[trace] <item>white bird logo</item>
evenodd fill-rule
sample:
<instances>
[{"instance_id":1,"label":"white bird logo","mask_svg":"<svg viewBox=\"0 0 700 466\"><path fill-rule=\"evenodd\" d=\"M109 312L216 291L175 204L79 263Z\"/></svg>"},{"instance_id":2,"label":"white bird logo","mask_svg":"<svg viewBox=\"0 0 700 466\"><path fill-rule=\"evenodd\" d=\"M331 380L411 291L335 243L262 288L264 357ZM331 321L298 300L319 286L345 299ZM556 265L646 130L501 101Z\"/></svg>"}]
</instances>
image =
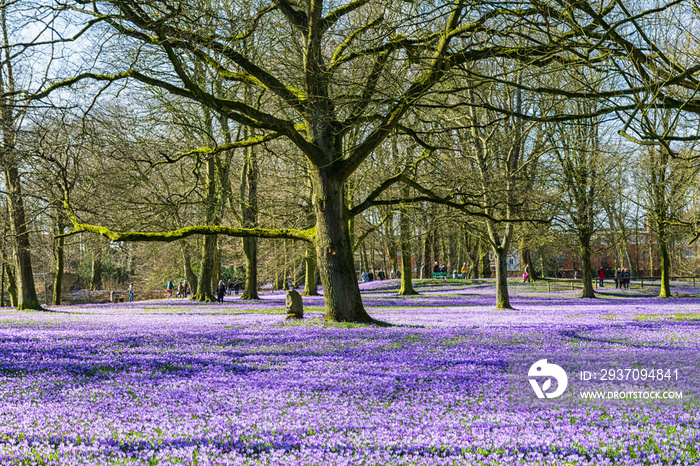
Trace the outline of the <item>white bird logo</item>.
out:
<instances>
[{"instance_id":1,"label":"white bird logo","mask_svg":"<svg viewBox=\"0 0 700 466\"><path fill-rule=\"evenodd\" d=\"M528 374L530 383L536 395L540 398L555 398L561 396L567 388L568 382L568 378L566 372L558 365L547 362L547 359L541 359L534 363L530 368ZM538 381L531 377L548 377L540 388ZM557 388L552 392L548 392L552 384L552 377L557 381Z\"/></svg>"}]
</instances>

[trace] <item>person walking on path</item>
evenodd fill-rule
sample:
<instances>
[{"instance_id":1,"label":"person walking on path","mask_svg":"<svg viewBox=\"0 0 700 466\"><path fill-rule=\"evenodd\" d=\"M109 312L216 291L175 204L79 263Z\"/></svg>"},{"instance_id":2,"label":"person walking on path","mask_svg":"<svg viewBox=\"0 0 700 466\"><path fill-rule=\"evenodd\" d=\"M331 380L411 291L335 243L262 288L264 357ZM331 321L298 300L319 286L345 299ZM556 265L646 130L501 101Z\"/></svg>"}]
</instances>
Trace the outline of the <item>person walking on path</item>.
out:
<instances>
[{"instance_id":1,"label":"person walking on path","mask_svg":"<svg viewBox=\"0 0 700 466\"><path fill-rule=\"evenodd\" d=\"M526 264L524 274L524 279L523 283L525 283L526 280L529 283L531 283L530 277L531 273L530 265L528 264Z\"/></svg>"},{"instance_id":2,"label":"person walking on path","mask_svg":"<svg viewBox=\"0 0 700 466\"><path fill-rule=\"evenodd\" d=\"M602 266L600 266L598 272L597 276L599 281L599 287L603 287L604 285L604 279L606 278L605 273L605 272Z\"/></svg>"},{"instance_id":3,"label":"person walking on path","mask_svg":"<svg viewBox=\"0 0 700 466\"><path fill-rule=\"evenodd\" d=\"M128 288L129 298L129 302L133 302L134 298L134 288L133 283L130 283Z\"/></svg>"},{"instance_id":4,"label":"person walking on path","mask_svg":"<svg viewBox=\"0 0 700 466\"><path fill-rule=\"evenodd\" d=\"M468 271L467 263L464 263L461 269L462 280L463 279L467 279Z\"/></svg>"},{"instance_id":5,"label":"person walking on path","mask_svg":"<svg viewBox=\"0 0 700 466\"><path fill-rule=\"evenodd\" d=\"M173 285L172 281L168 281L167 285L166 286L166 294L167 298L171 298L172 296L174 286Z\"/></svg>"},{"instance_id":6,"label":"person walking on path","mask_svg":"<svg viewBox=\"0 0 700 466\"><path fill-rule=\"evenodd\" d=\"M217 289L217 300L221 303L225 302L224 301L224 296L226 291L226 287L223 281L224 280L219 280L218 286Z\"/></svg>"}]
</instances>

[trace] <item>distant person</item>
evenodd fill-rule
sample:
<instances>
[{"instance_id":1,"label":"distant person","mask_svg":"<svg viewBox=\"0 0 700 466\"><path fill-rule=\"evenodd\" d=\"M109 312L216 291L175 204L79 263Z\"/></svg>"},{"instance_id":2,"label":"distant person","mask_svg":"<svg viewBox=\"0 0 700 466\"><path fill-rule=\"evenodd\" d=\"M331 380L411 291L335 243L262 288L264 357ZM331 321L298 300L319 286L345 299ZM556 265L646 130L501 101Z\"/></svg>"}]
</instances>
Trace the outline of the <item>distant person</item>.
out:
<instances>
[{"instance_id":1,"label":"distant person","mask_svg":"<svg viewBox=\"0 0 700 466\"><path fill-rule=\"evenodd\" d=\"M446 275L447 271L447 266L446 268L445 264L442 264L439 269L440 273L445 273Z\"/></svg>"},{"instance_id":2,"label":"distant person","mask_svg":"<svg viewBox=\"0 0 700 466\"><path fill-rule=\"evenodd\" d=\"M623 281L622 278L622 272L620 268L618 267L615 272L615 279L614 277L615 283L615 288L622 288Z\"/></svg>"},{"instance_id":3,"label":"distant person","mask_svg":"<svg viewBox=\"0 0 700 466\"><path fill-rule=\"evenodd\" d=\"M531 269L529 264L526 264L525 268L525 272L527 275L527 282L530 283L531 283Z\"/></svg>"},{"instance_id":4,"label":"distant person","mask_svg":"<svg viewBox=\"0 0 700 466\"><path fill-rule=\"evenodd\" d=\"M130 283L128 288L129 298L129 302L133 302L134 300L134 288L133 283Z\"/></svg>"},{"instance_id":5,"label":"distant person","mask_svg":"<svg viewBox=\"0 0 700 466\"><path fill-rule=\"evenodd\" d=\"M372 271L371 270L368 274L368 282L372 282L374 279L374 275Z\"/></svg>"},{"instance_id":6,"label":"distant person","mask_svg":"<svg viewBox=\"0 0 700 466\"><path fill-rule=\"evenodd\" d=\"M240 284L239 279L236 279L233 286L235 295L237 295L240 289Z\"/></svg>"},{"instance_id":7,"label":"distant person","mask_svg":"<svg viewBox=\"0 0 700 466\"><path fill-rule=\"evenodd\" d=\"M188 281L185 280L183 283L184 284L183 288L184 297L188 297L187 296L189 293L189 286Z\"/></svg>"},{"instance_id":8,"label":"distant person","mask_svg":"<svg viewBox=\"0 0 700 466\"><path fill-rule=\"evenodd\" d=\"M221 303L225 302L224 301L224 296L226 291L226 287L223 281L224 280L219 280L219 282L217 288L217 300Z\"/></svg>"},{"instance_id":9,"label":"distant person","mask_svg":"<svg viewBox=\"0 0 700 466\"><path fill-rule=\"evenodd\" d=\"M440 273L440 267L437 261L436 261L433 267L433 273Z\"/></svg>"},{"instance_id":10,"label":"distant person","mask_svg":"<svg viewBox=\"0 0 700 466\"><path fill-rule=\"evenodd\" d=\"M167 285L166 286L166 294L169 299L170 297L171 299L174 287L172 281L168 281Z\"/></svg>"},{"instance_id":11,"label":"distant person","mask_svg":"<svg viewBox=\"0 0 700 466\"><path fill-rule=\"evenodd\" d=\"M390 272L390 276L389 274L390 279L395 279L396 277L396 273L394 269L392 268Z\"/></svg>"},{"instance_id":12,"label":"distant person","mask_svg":"<svg viewBox=\"0 0 700 466\"><path fill-rule=\"evenodd\" d=\"M600 266L598 272L597 276L599 281L599 286L602 287L604 286L604 280L606 277L605 272L602 266Z\"/></svg>"},{"instance_id":13,"label":"distant person","mask_svg":"<svg viewBox=\"0 0 700 466\"><path fill-rule=\"evenodd\" d=\"M232 284L230 277L227 282L226 289L226 294L230 296L232 294L233 288L233 282Z\"/></svg>"},{"instance_id":14,"label":"distant person","mask_svg":"<svg viewBox=\"0 0 700 466\"><path fill-rule=\"evenodd\" d=\"M380 269L377 273L379 281L380 280L384 280L385 278L385 274L383 270L384 269Z\"/></svg>"},{"instance_id":15,"label":"distant person","mask_svg":"<svg viewBox=\"0 0 700 466\"><path fill-rule=\"evenodd\" d=\"M630 273L626 268L622 268L622 285L625 289L629 289L630 279Z\"/></svg>"},{"instance_id":16,"label":"distant person","mask_svg":"<svg viewBox=\"0 0 700 466\"><path fill-rule=\"evenodd\" d=\"M183 293L184 287L182 282L181 281L178 285L176 296L177 297L179 298L183 296Z\"/></svg>"},{"instance_id":17,"label":"distant person","mask_svg":"<svg viewBox=\"0 0 700 466\"><path fill-rule=\"evenodd\" d=\"M462 267L460 272L461 272L462 277L460 278L465 279L466 279L468 274L468 270L467 263L464 263Z\"/></svg>"},{"instance_id":18,"label":"distant person","mask_svg":"<svg viewBox=\"0 0 700 466\"><path fill-rule=\"evenodd\" d=\"M368 282L368 275L366 271L362 271L361 276L362 281L364 282Z\"/></svg>"},{"instance_id":19,"label":"distant person","mask_svg":"<svg viewBox=\"0 0 700 466\"><path fill-rule=\"evenodd\" d=\"M523 274L523 284L529 281L529 275L527 271L524 271Z\"/></svg>"}]
</instances>

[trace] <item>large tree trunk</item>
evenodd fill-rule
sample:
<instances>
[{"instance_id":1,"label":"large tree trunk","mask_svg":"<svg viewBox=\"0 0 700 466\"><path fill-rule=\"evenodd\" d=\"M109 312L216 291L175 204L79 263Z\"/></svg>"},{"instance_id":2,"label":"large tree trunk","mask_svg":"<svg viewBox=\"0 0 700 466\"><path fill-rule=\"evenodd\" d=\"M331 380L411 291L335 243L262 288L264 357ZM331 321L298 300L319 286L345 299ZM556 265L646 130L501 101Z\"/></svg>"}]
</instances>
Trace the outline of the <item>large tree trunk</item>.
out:
<instances>
[{"instance_id":1,"label":"large tree trunk","mask_svg":"<svg viewBox=\"0 0 700 466\"><path fill-rule=\"evenodd\" d=\"M245 287L241 299L259 299L257 288L257 263L258 243L257 238L248 237L242 239L246 265L246 270Z\"/></svg>"},{"instance_id":2,"label":"large tree trunk","mask_svg":"<svg viewBox=\"0 0 700 466\"><path fill-rule=\"evenodd\" d=\"M496 305L497 309L510 309L511 307L509 300L509 296L507 284L507 250L501 247L493 248L495 256L496 268Z\"/></svg>"},{"instance_id":3,"label":"large tree trunk","mask_svg":"<svg viewBox=\"0 0 700 466\"><path fill-rule=\"evenodd\" d=\"M248 199L241 206L244 227L249 228L257 227L257 204L258 198L257 194L258 178L259 177L257 155L253 147L248 147L246 151L244 166L241 174L240 195L241 200ZM258 238L249 237L241 239L245 256L246 266L246 273L244 289L242 294L241 299L259 299L257 290L258 274L257 266L258 246Z\"/></svg>"},{"instance_id":4,"label":"large tree trunk","mask_svg":"<svg viewBox=\"0 0 700 466\"><path fill-rule=\"evenodd\" d=\"M17 309L41 309L37 296L35 288L31 260L29 234L24 205L21 192L19 171L16 165L14 149L5 149L3 154L4 164L4 175L7 194L7 203L9 212L11 232L13 237L12 243L15 268L16 304Z\"/></svg>"},{"instance_id":5,"label":"large tree trunk","mask_svg":"<svg viewBox=\"0 0 700 466\"><path fill-rule=\"evenodd\" d=\"M593 274L591 266L591 259L590 236L591 235L583 234L579 236L579 246L581 258L583 289L581 297L584 298L596 298L593 283Z\"/></svg>"},{"instance_id":6,"label":"large tree trunk","mask_svg":"<svg viewBox=\"0 0 700 466\"><path fill-rule=\"evenodd\" d=\"M316 256L314 246L310 243L306 243L306 253L304 258L305 266L305 287L302 295L307 296L314 296L318 295L316 276Z\"/></svg>"},{"instance_id":7,"label":"large tree trunk","mask_svg":"<svg viewBox=\"0 0 700 466\"><path fill-rule=\"evenodd\" d=\"M204 235L202 241L202 253L201 268L197 288L197 292L193 294L191 298L199 301L214 302L215 300L212 291L211 283L212 279L212 270L214 251L214 235Z\"/></svg>"},{"instance_id":8,"label":"large tree trunk","mask_svg":"<svg viewBox=\"0 0 700 466\"><path fill-rule=\"evenodd\" d=\"M401 287L398 293L400 295L414 295L419 294L413 289L412 282L411 246L410 241L411 237L410 218L405 205L401 205L399 209L399 216L401 260ZM402 195L406 198L409 194L407 187L403 190Z\"/></svg>"},{"instance_id":9,"label":"large tree trunk","mask_svg":"<svg viewBox=\"0 0 700 466\"><path fill-rule=\"evenodd\" d=\"M312 174L314 211L316 215L316 237L315 244L320 277L323 290L325 310L324 314L325 320L336 321L368 322L372 320L365 310L361 298L355 271L347 219L346 220L342 180L328 168L314 168Z\"/></svg>"},{"instance_id":10,"label":"large tree trunk","mask_svg":"<svg viewBox=\"0 0 700 466\"><path fill-rule=\"evenodd\" d=\"M660 279L661 279L659 298L669 298L672 296L670 288L670 277L669 273L670 269L670 258L668 250L667 237L664 223L657 225L657 237L659 256Z\"/></svg>"}]
</instances>

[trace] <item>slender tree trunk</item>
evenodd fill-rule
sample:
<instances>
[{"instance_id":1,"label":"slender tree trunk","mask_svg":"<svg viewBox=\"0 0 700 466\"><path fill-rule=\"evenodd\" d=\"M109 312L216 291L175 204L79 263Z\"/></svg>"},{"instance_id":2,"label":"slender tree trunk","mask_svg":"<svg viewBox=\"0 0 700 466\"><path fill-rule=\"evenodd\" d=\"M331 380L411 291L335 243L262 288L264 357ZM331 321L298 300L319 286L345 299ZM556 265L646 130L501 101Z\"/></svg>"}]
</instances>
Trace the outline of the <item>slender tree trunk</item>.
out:
<instances>
[{"instance_id":1,"label":"slender tree trunk","mask_svg":"<svg viewBox=\"0 0 700 466\"><path fill-rule=\"evenodd\" d=\"M102 289L102 274L101 251L98 245L93 248L92 253L91 279L90 282L90 290L94 291Z\"/></svg>"},{"instance_id":2,"label":"slender tree trunk","mask_svg":"<svg viewBox=\"0 0 700 466\"><path fill-rule=\"evenodd\" d=\"M243 226L247 228L257 227L257 214L258 198L257 194L258 180L258 164L257 155L253 147L246 148L245 162L241 176L241 183L240 187L241 195L241 199L247 199L247 202L242 204L242 208ZM243 247L246 263L246 276L244 288L241 299L259 299L257 290L258 272L257 268L258 248L258 239L252 237L242 238ZM253 135L247 129L244 133L249 137Z\"/></svg>"},{"instance_id":3,"label":"slender tree trunk","mask_svg":"<svg viewBox=\"0 0 700 466\"><path fill-rule=\"evenodd\" d=\"M323 288L325 309L324 316L326 320L335 321L371 322L371 318L364 309L356 276L347 219L345 217L345 209L342 182L330 168L314 168L312 173L313 193L313 204L316 217L316 239L315 243L319 272Z\"/></svg>"},{"instance_id":4,"label":"slender tree trunk","mask_svg":"<svg viewBox=\"0 0 700 466\"><path fill-rule=\"evenodd\" d=\"M187 243L183 241L181 243L181 251L183 258L183 262L184 272L185 276L190 288L190 290L193 296L197 294L198 288L198 282L197 277L194 273L192 269L190 254L187 250Z\"/></svg>"},{"instance_id":5,"label":"slender tree trunk","mask_svg":"<svg viewBox=\"0 0 700 466\"><path fill-rule=\"evenodd\" d=\"M479 278L491 278L490 262L489 255L490 249L480 240L478 252L479 260Z\"/></svg>"},{"instance_id":6,"label":"slender tree trunk","mask_svg":"<svg viewBox=\"0 0 700 466\"><path fill-rule=\"evenodd\" d=\"M531 277L534 281L536 279L536 275L534 269L531 258L531 250L527 247L525 237L521 237L519 242L520 264L521 272L524 272L527 265L530 265Z\"/></svg>"},{"instance_id":7,"label":"slender tree trunk","mask_svg":"<svg viewBox=\"0 0 700 466\"><path fill-rule=\"evenodd\" d=\"M426 279L431 278L432 269L433 265L432 262L433 258L432 254L434 238L434 232L430 221L430 217L428 217L428 221L426 223L427 230L424 237L423 254L423 266L421 270L421 278Z\"/></svg>"},{"instance_id":8,"label":"slender tree trunk","mask_svg":"<svg viewBox=\"0 0 700 466\"><path fill-rule=\"evenodd\" d=\"M218 236L214 236L213 254L212 269L212 290L217 290L218 282L221 278L221 252L219 244Z\"/></svg>"},{"instance_id":9,"label":"slender tree trunk","mask_svg":"<svg viewBox=\"0 0 700 466\"><path fill-rule=\"evenodd\" d=\"M314 296L318 295L316 276L316 255L314 247L311 243L306 243L306 253L304 258L305 266L305 287L302 295L309 296Z\"/></svg>"},{"instance_id":10,"label":"slender tree trunk","mask_svg":"<svg viewBox=\"0 0 700 466\"><path fill-rule=\"evenodd\" d=\"M16 284L16 280L14 272L14 267L10 266L6 266L6 271L8 282L8 292L10 299L10 307L17 307L18 303L17 289Z\"/></svg>"},{"instance_id":11,"label":"slender tree trunk","mask_svg":"<svg viewBox=\"0 0 700 466\"><path fill-rule=\"evenodd\" d=\"M53 253L55 268L54 284L53 288L52 305L60 305L61 303L62 285L64 269L64 237L59 237L53 239ZM63 233L63 226L59 224L57 226L57 233L59 234Z\"/></svg>"},{"instance_id":12,"label":"slender tree trunk","mask_svg":"<svg viewBox=\"0 0 700 466\"><path fill-rule=\"evenodd\" d=\"M397 260L398 252L398 246L397 241L394 234L393 228L394 218L394 214L390 212L386 212L390 217L385 224L386 249L388 257L388 263L389 268L394 270L394 271L398 270Z\"/></svg>"},{"instance_id":13,"label":"slender tree trunk","mask_svg":"<svg viewBox=\"0 0 700 466\"><path fill-rule=\"evenodd\" d=\"M282 268L283 283L282 290L289 290L289 251L288 244L289 240L283 240L284 259L283 270Z\"/></svg>"},{"instance_id":14,"label":"slender tree trunk","mask_svg":"<svg viewBox=\"0 0 700 466\"><path fill-rule=\"evenodd\" d=\"M670 259L668 249L668 244L666 231L664 223L657 225L657 237L659 256L659 263L661 283L660 289L659 298L669 298L672 296L670 286L670 277L669 273L670 267Z\"/></svg>"}]
</instances>

